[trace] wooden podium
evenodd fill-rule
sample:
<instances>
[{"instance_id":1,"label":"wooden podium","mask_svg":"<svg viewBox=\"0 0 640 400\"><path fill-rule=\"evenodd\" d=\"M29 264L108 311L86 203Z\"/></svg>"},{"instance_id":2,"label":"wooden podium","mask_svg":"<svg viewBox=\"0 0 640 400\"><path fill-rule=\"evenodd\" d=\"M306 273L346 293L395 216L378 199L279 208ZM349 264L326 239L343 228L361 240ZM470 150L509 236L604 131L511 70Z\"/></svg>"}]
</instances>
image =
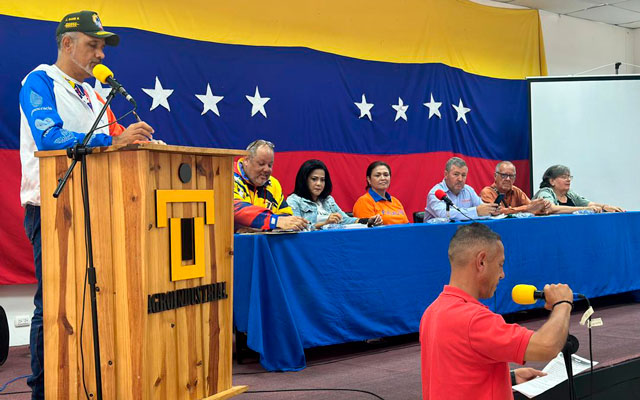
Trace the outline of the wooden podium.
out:
<instances>
[{"instance_id":1,"label":"wooden podium","mask_svg":"<svg viewBox=\"0 0 640 400\"><path fill-rule=\"evenodd\" d=\"M93 251L97 278L97 300L103 399L225 399L248 390L246 386L232 386L233 210L233 158L245 151L141 144L96 149L87 159ZM45 368L46 399L84 399L83 371L88 392L95 398L95 370L89 289L85 289L86 255L82 196L80 188L81 166L77 165L70 180L57 200L51 196L71 161L64 151L36 152L40 159ZM80 334L84 296L84 328ZM81 350L85 358L82 369Z\"/></svg>"}]
</instances>

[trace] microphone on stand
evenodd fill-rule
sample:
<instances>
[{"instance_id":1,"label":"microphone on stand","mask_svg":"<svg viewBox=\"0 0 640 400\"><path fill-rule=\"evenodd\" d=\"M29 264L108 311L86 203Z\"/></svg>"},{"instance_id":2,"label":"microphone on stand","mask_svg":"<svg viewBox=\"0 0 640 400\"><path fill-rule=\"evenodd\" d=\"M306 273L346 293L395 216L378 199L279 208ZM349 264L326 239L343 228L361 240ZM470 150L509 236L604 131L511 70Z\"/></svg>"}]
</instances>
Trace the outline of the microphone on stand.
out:
<instances>
[{"instance_id":1,"label":"microphone on stand","mask_svg":"<svg viewBox=\"0 0 640 400\"><path fill-rule=\"evenodd\" d=\"M440 200L445 202L446 206L446 218L451 221L450 214L450 207L453 206L453 202L451 201L443 190L439 189L435 192L436 199L437 198Z\"/></svg>"},{"instance_id":2,"label":"microphone on stand","mask_svg":"<svg viewBox=\"0 0 640 400\"><path fill-rule=\"evenodd\" d=\"M137 104L133 98L115 78L113 72L107 67L103 64L97 64L93 69L93 76L97 79L102 83L110 85L113 88L119 93L136 108Z\"/></svg>"},{"instance_id":3,"label":"microphone on stand","mask_svg":"<svg viewBox=\"0 0 640 400\"><path fill-rule=\"evenodd\" d=\"M445 202L446 205L447 219L451 220L449 216L450 207L452 207L460 213L471 221L475 221L475 220L464 213L461 209L456 206L455 205L451 199L446 195L446 192L441 189L437 189L434 194L436 198L440 200Z\"/></svg>"},{"instance_id":4,"label":"microphone on stand","mask_svg":"<svg viewBox=\"0 0 640 400\"><path fill-rule=\"evenodd\" d=\"M439 189L435 191L435 195L439 200L444 201L448 208L452 206L455 207L453 203L449 197L448 199L448 197L444 191L440 189Z\"/></svg>"}]
</instances>

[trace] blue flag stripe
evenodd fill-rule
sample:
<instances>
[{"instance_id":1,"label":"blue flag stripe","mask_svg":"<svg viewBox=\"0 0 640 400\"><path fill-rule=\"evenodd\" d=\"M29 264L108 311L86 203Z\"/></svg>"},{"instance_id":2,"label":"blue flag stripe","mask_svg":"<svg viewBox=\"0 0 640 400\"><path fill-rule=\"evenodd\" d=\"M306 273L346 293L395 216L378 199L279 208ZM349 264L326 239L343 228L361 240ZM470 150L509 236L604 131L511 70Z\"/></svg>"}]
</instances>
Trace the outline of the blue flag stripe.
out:
<instances>
[{"instance_id":1,"label":"blue flag stripe","mask_svg":"<svg viewBox=\"0 0 640 400\"><path fill-rule=\"evenodd\" d=\"M522 81L482 77L440 64L403 64L360 60L303 48L284 48L218 44L174 37L126 28L114 29L123 39L119 47L106 49L106 63L137 100L141 117L156 128L158 138L173 144L208 147L241 148L258 136L275 142L277 151L325 151L364 154L406 154L442 151L489 159L527 159L529 155L526 84ZM54 23L4 16L0 16L0 31L5 50L15 56L2 61L0 119L0 148L18 149L18 133L17 93L23 76L42 60L55 60ZM170 111L160 104L151 112L152 98L142 90L155 88L157 78L164 89L174 90L167 100ZM209 110L202 116L203 104L195 95L205 95L208 84L214 96L224 96L216 105L220 116ZM270 98L264 105L265 118L259 110L251 117L252 105L246 96L255 96L257 87L262 98ZM361 103L363 93L373 106L370 110L372 122L367 116L361 117L356 103ZM429 119L429 109L422 104L429 102L431 93L439 106L440 117L433 115ZM128 110L129 104L118 98L112 107L118 116ZM408 107L405 121L392 106L399 105L399 97ZM456 108L461 102L469 110L459 121Z\"/></svg>"}]
</instances>

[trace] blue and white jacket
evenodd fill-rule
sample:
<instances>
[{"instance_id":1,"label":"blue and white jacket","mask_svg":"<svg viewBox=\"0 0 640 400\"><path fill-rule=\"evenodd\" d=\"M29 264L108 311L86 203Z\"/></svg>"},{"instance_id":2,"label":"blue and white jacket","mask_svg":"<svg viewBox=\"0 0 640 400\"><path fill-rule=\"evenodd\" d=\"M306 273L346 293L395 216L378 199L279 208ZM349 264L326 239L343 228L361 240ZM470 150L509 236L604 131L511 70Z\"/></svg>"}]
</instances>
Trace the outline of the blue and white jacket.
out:
<instances>
[{"instance_id":1,"label":"blue and white jacket","mask_svg":"<svg viewBox=\"0 0 640 400\"><path fill-rule=\"evenodd\" d=\"M21 120L20 127L20 154L22 167L21 204L40 205L39 161L34 155L34 151L64 149L72 147L77 143L82 142L105 102L88 83L80 83L63 73L57 66L43 64L34 69L24 78L19 96ZM116 123L107 127L97 130L90 143L91 146L109 146L112 142L111 135L119 135L125 129L120 125ZM113 113L109 109L101 119L99 127L115 120Z\"/></svg>"}]
</instances>

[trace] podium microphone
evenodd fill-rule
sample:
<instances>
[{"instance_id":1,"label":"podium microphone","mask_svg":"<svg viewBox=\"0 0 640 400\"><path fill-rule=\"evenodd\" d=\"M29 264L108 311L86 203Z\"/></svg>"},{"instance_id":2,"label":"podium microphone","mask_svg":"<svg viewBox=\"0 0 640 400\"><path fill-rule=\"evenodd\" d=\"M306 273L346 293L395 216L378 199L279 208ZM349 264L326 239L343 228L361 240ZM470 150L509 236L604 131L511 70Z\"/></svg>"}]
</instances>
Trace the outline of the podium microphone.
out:
<instances>
[{"instance_id":1,"label":"podium microphone","mask_svg":"<svg viewBox=\"0 0 640 400\"><path fill-rule=\"evenodd\" d=\"M135 107L137 107L137 103L133 98L115 78L113 72L107 67L103 64L97 64L93 69L93 76L97 79L102 83L109 85L122 95L128 101Z\"/></svg>"}]
</instances>

